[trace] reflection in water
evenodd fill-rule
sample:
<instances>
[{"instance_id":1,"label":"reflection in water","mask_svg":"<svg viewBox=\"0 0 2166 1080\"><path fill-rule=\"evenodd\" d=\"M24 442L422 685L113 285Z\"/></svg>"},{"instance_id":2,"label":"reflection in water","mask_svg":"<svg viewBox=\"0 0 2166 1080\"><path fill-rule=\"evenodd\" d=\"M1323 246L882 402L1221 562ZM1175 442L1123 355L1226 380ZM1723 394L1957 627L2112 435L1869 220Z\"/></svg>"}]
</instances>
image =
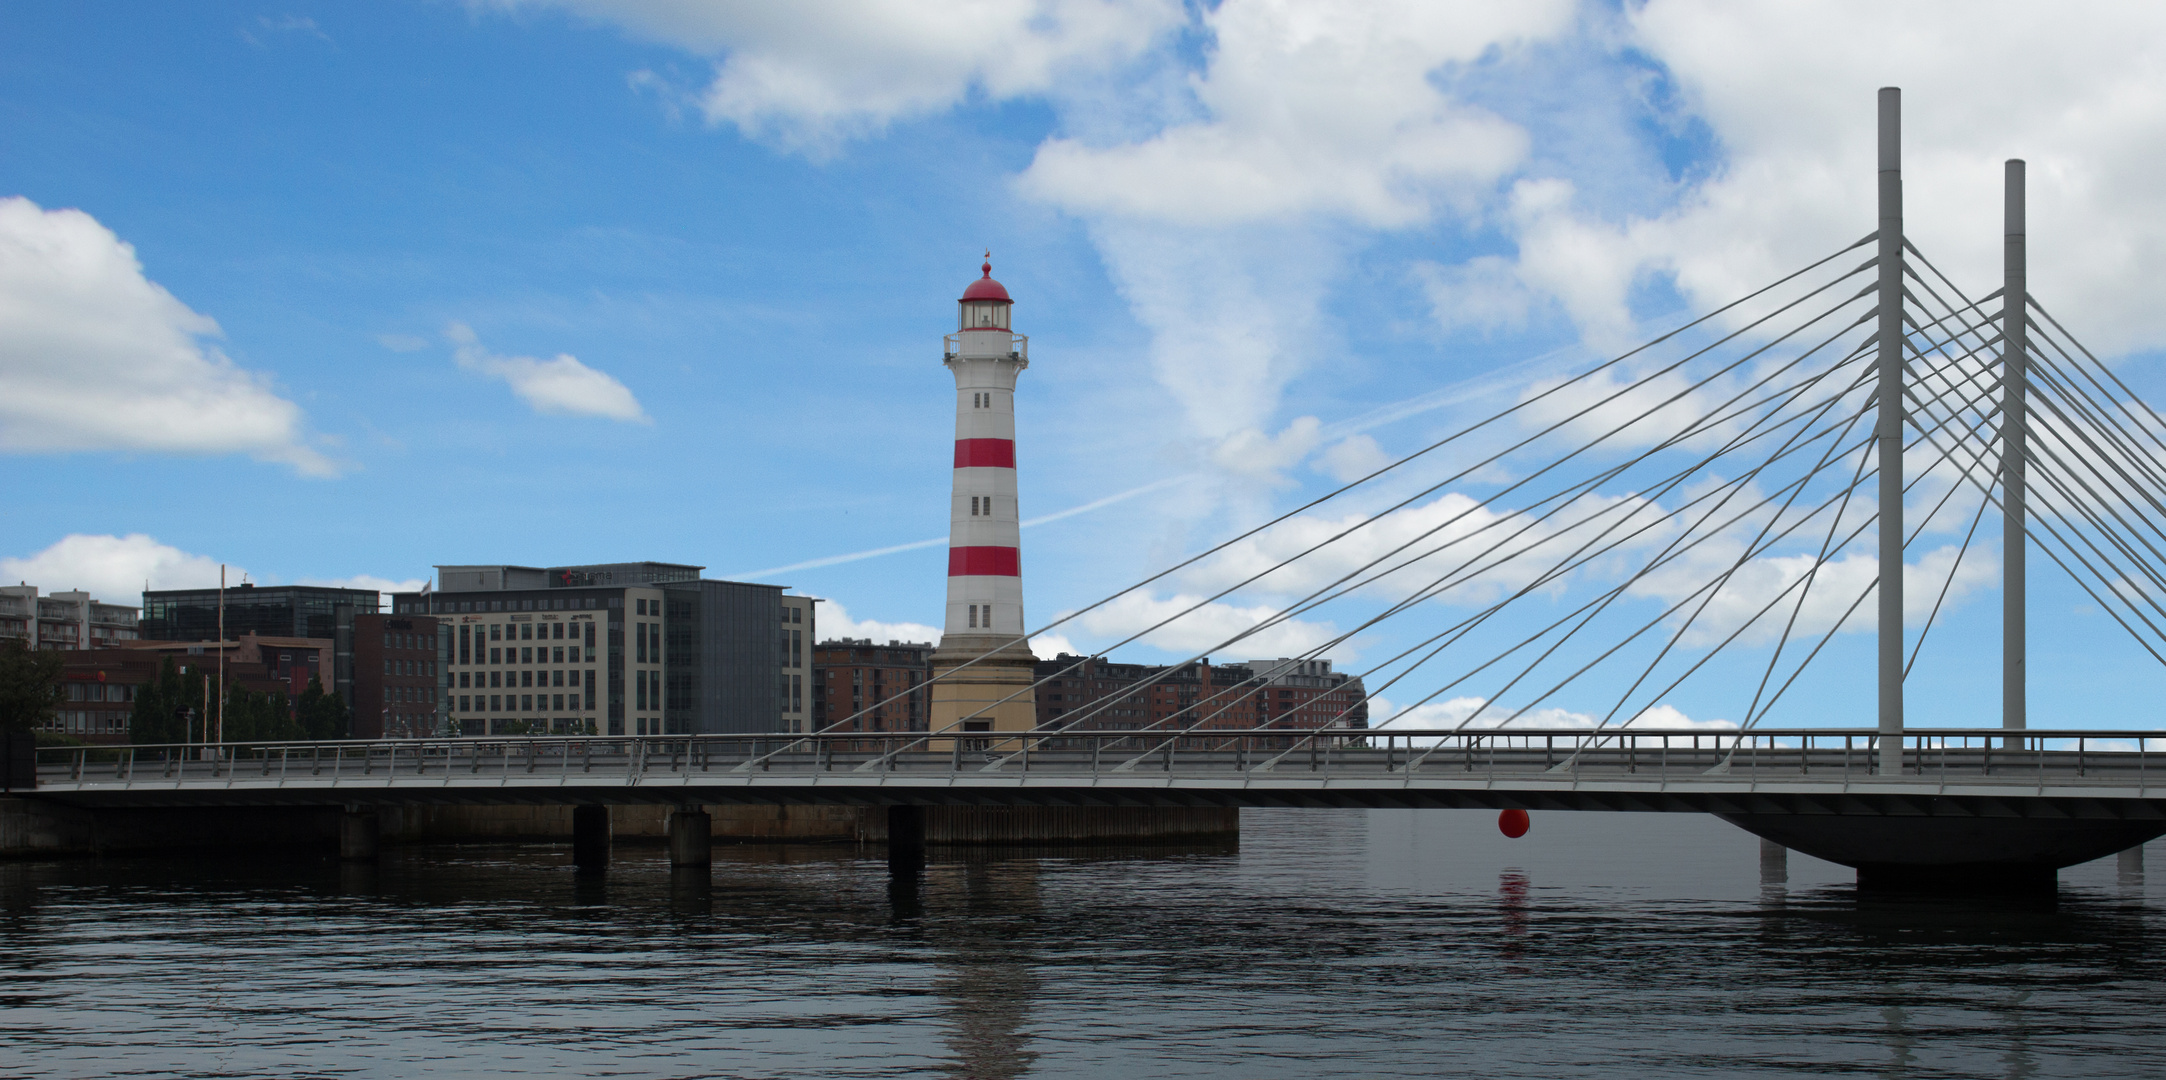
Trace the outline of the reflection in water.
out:
<instances>
[{"instance_id":1,"label":"reflection in water","mask_svg":"<svg viewBox=\"0 0 2166 1080\"><path fill-rule=\"evenodd\" d=\"M1025 1075L1035 1057L1024 1029L1038 984L1028 953L1028 932L1039 913L1036 859L1001 860L996 851L967 852L959 862L938 867L935 888L961 904L961 918L944 920L928 930L927 940L937 951L937 992L948 1001L951 1031L946 1040L956 1059L950 1071L973 1080L1004 1080Z\"/></svg>"},{"instance_id":2,"label":"reflection in water","mask_svg":"<svg viewBox=\"0 0 2166 1080\"><path fill-rule=\"evenodd\" d=\"M1524 957L1528 918L1527 906L1528 879L1525 874L1516 870L1510 870L1500 875L1498 889L1502 939L1500 955L1507 965L1505 969L1509 974L1522 975L1527 974L1527 969L1517 964Z\"/></svg>"},{"instance_id":3,"label":"reflection in water","mask_svg":"<svg viewBox=\"0 0 2166 1080\"><path fill-rule=\"evenodd\" d=\"M0 865L0 1076L745 1076L1600 1077L1846 1075L2144 1077L2166 1039L2166 930L2157 917L2165 891L2121 886L2113 862L2069 872L2057 904L1865 898L1825 865L1793 855L1785 903L1765 904L1754 839L1719 822L1659 815L1553 815L1522 841L1499 840L1490 816L1284 812L1252 814L1239 849L938 853L913 884L891 883L881 851L848 846L718 847L711 876L670 871L661 850L622 846L604 879L575 876L561 847L507 845L391 850L376 869L291 861L118 859Z\"/></svg>"}]
</instances>

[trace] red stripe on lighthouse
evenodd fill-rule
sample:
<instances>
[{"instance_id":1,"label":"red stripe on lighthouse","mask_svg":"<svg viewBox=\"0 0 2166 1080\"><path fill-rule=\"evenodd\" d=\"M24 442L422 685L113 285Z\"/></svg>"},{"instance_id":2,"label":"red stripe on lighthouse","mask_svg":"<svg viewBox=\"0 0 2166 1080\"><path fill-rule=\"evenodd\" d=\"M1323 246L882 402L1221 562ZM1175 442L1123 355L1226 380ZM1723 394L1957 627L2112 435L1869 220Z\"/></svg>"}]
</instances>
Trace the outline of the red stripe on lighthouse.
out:
<instances>
[{"instance_id":1,"label":"red stripe on lighthouse","mask_svg":"<svg viewBox=\"0 0 2166 1080\"><path fill-rule=\"evenodd\" d=\"M1014 547L987 546L950 547L949 576L997 576L1020 577L1019 550Z\"/></svg>"},{"instance_id":2,"label":"red stripe on lighthouse","mask_svg":"<svg viewBox=\"0 0 2166 1080\"><path fill-rule=\"evenodd\" d=\"M991 438L956 439L954 458L954 468L983 467L1015 468L1014 440Z\"/></svg>"}]
</instances>

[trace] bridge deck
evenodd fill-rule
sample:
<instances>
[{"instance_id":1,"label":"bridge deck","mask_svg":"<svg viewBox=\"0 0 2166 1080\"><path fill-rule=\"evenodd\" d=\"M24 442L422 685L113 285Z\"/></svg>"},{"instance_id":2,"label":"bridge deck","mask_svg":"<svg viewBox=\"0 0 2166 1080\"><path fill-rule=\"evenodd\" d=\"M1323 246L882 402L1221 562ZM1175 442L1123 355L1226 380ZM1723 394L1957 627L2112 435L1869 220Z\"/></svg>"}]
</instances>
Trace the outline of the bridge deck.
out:
<instances>
[{"instance_id":1,"label":"bridge deck","mask_svg":"<svg viewBox=\"0 0 2166 1080\"><path fill-rule=\"evenodd\" d=\"M2166 820L2166 732L2034 731L2016 739L1999 730L1914 732L1906 738L1902 774L1879 773L1871 732L1818 729L1725 734L1538 732L1215 732L1160 736L1146 733L1041 733L953 738L918 735L801 737L511 738L264 744L218 748L142 747L41 750L36 795L83 805L194 806L437 803L733 803L1499 807L1906 816Z\"/></svg>"}]
</instances>

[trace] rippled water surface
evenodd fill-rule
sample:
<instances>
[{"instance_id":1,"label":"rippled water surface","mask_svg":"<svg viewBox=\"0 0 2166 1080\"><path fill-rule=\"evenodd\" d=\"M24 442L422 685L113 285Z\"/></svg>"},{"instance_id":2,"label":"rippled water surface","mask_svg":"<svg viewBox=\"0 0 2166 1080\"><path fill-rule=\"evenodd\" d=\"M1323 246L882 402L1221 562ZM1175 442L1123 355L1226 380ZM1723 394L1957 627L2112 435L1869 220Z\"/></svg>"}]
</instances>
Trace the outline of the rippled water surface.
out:
<instances>
[{"instance_id":1,"label":"rippled water surface","mask_svg":"<svg viewBox=\"0 0 2166 1080\"><path fill-rule=\"evenodd\" d=\"M574 876L560 847L393 848L378 868L306 860L87 860L0 865L0 1076L1135 1077L1857 1075L1916 1077L2130 1077L2166 1075L2166 890L2119 874L2112 860L2066 871L2056 902L1860 899L1843 870L1792 855L1787 883L1762 883L1756 840L1715 820L1687 815L1541 814L1524 840L1501 839L1490 814L1470 812L1247 811L1239 848L944 855L937 851L918 888L892 889L879 850L821 846L719 848L712 873L670 873L659 848L623 847L603 880ZM2166 876L2166 844L2153 845L2153 881Z\"/></svg>"}]
</instances>

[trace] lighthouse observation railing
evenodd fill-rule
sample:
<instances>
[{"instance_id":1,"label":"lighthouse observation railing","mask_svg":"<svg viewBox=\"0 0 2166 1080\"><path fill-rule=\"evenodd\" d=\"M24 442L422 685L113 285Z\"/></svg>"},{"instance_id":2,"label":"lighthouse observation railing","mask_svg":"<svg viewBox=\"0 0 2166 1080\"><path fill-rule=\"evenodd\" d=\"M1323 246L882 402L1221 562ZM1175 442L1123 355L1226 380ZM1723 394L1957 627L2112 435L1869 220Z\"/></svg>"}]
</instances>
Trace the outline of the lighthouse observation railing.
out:
<instances>
[{"instance_id":1,"label":"lighthouse observation railing","mask_svg":"<svg viewBox=\"0 0 2166 1080\"><path fill-rule=\"evenodd\" d=\"M964 355L962 346L965 332L986 337L991 332L984 330L975 330L944 335L944 360L953 360ZM1005 355L1009 359L1028 363L1028 335L1009 333L1009 348ZM975 357L1002 356L997 352L989 354L974 351L968 355Z\"/></svg>"},{"instance_id":2,"label":"lighthouse observation railing","mask_svg":"<svg viewBox=\"0 0 2166 1080\"><path fill-rule=\"evenodd\" d=\"M38 750L38 787L87 791L205 787L429 785L490 787L529 782L598 785L673 782L695 785L797 781L823 787L935 780L958 786L1136 781L1235 788L1263 781L1381 783L1551 780L1633 782L1897 782L2116 787L2146 795L2155 763L2166 782L2166 731L1951 729L1911 731L1901 738L1899 773L1883 770L1879 734L1869 730L1658 731L1512 730L1469 731L1333 730L1306 732L1279 729L1193 732L1017 732L952 736L926 733L621 737L552 736L49 748Z\"/></svg>"}]
</instances>

